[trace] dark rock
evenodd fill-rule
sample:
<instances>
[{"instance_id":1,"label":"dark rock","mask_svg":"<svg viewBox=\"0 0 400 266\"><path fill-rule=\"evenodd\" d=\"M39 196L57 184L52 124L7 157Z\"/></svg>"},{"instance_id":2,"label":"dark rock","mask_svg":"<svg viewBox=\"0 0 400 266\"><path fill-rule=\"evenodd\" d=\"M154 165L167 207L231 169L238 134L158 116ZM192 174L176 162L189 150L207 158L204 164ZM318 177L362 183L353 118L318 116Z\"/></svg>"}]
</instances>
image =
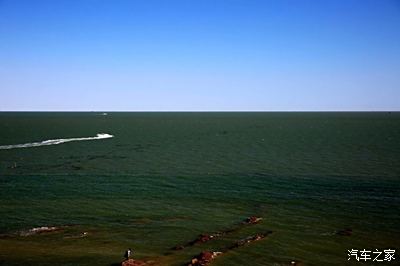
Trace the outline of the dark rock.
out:
<instances>
[{"instance_id":1,"label":"dark rock","mask_svg":"<svg viewBox=\"0 0 400 266\"><path fill-rule=\"evenodd\" d=\"M244 222L242 223L247 224L256 224L260 222L261 222L262 218L261 217L251 216L247 218L246 218Z\"/></svg>"},{"instance_id":2,"label":"dark rock","mask_svg":"<svg viewBox=\"0 0 400 266\"><path fill-rule=\"evenodd\" d=\"M261 240L265 238L270 234L273 232L271 231L266 232L268 233L261 234L257 234L238 241L233 245L227 248L223 249L223 252L218 252L204 251L197 256L193 258L192 259L188 264L188 266L204 266L209 264L214 258L231 250L253 242ZM294 264L292 265L296 265L298 264Z\"/></svg>"},{"instance_id":3,"label":"dark rock","mask_svg":"<svg viewBox=\"0 0 400 266\"><path fill-rule=\"evenodd\" d=\"M251 217L248 217L243 221L228 229L214 233L210 234L202 234L200 235L195 239L188 243L184 245L178 245L172 248L172 250L181 250L187 247L207 242L215 238L224 236L235 232L238 231L244 227L244 226L257 224L262 221L262 217L253 216L249 216Z\"/></svg>"},{"instance_id":4,"label":"dark rock","mask_svg":"<svg viewBox=\"0 0 400 266\"><path fill-rule=\"evenodd\" d=\"M121 263L121 266L145 266L146 264L146 262L138 260L130 259L126 260Z\"/></svg>"},{"instance_id":5,"label":"dark rock","mask_svg":"<svg viewBox=\"0 0 400 266\"><path fill-rule=\"evenodd\" d=\"M201 235L200 235L198 239L197 240L197 241L202 243L206 242L210 240L215 236L207 234L203 234Z\"/></svg>"},{"instance_id":6,"label":"dark rock","mask_svg":"<svg viewBox=\"0 0 400 266\"><path fill-rule=\"evenodd\" d=\"M257 234L253 236L250 236L244 239L238 241L230 247L229 246L228 250L231 250L245 245L253 242L261 240L265 238L270 234L273 232L271 231L266 232L268 233L261 234Z\"/></svg>"},{"instance_id":7,"label":"dark rock","mask_svg":"<svg viewBox=\"0 0 400 266\"><path fill-rule=\"evenodd\" d=\"M220 235L218 234L220 233L215 233L217 234L203 234L199 235L196 239L190 242L186 245L187 246L192 246L196 244L203 243L207 242ZM181 248L182 250L185 246L179 246L177 247L183 247ZM173 249L177 250L176 247Z\"/></svg>"},{"instance_id":8,"label":"dark rock","mask_svg":"<svg viewBox=\"0 0 400 266\"><path fill-rule=\"evenodd\" d=\"M193 258L192 258L191 262L188 263L188 266L203 266L207 265L216 257L221 254L222 254L221 252L203 251L197 256Z\"/></svg>"}]
</instances>

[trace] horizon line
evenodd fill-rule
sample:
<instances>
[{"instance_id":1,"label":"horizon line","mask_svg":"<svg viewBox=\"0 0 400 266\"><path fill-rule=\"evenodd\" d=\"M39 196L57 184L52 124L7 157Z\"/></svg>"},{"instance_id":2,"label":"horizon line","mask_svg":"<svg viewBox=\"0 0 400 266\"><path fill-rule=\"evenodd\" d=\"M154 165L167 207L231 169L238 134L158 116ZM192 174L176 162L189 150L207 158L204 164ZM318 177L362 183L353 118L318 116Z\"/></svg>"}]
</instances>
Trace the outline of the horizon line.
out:
<instances>
[{"instance_id":1,"label":"horizon line","mask_svg":"<svg viewBox=\"0 0 400 266\"><path fill-rule=\"evenodd\" d=\"M374 112L378 113L381 112L400 112L400 110L1 110L0 113L13 112L51 112L58 113L81 112L90 113L94 112L103 113L120 113L127 112L135 113L133 112L140 113L156 113L154 112L161 113L205 113L209 112L218 113L238 113L240 112L247 113L251 112L256 113L262 113L295 112L299 112L297 113L303 112L307 113L320 112Z\"/></svg>"}]
</instances>

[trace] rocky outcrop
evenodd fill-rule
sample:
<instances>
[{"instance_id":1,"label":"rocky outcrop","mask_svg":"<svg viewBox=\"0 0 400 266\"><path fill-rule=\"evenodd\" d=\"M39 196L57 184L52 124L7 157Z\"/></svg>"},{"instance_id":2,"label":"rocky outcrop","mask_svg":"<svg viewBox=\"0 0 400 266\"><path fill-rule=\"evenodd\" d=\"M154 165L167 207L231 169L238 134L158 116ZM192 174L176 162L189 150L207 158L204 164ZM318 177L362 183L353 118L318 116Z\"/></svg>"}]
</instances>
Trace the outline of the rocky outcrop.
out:
<instances>
[{"instance_id":1,"label":"rocky outcrop","mask_svg":"<svg viewBox=\"0 0 400 266\"><path fill-rule=\"evenodd\" d=\"M238 241L236 242L232 245L226 248L222 249L223 250L222 252L210 251L204 251L197 256L193 258L192 259L187 265L188 266L202 266L209 265L215 257L226 253L232 250L253 242L261 240L265 238L270 234L272 233L272 231L268 231L268 232L261 234L257 234Z\"/></svg>"},{"instance_id":2,"label":"rocky outcrop","mask_svg":"<svg viewBox=\"0 0 400 266\"><path fill-rule=\"evenodd\" d=\"M206 251L202 251L198 256L194 257L188 265L189 266L203 266L207 265L217 256L222 254L222 252L216 252Z\"/></svg>"},{"instance_id":3,"label":"rocky outcrop","mask_svg":"<svg viewBox=\"0 0 400 266\"><path fill-rule=\"evenodd\" d=\"M187 247L207 242L213 239L238 231L244 226L248 225L252 225L260 223L263 219L260 217L255 216L251 216L246 218L246 219L235 226L231 228L213 233L209 234L205 233L204 234L200 234L197 238L191 241L184 245L178 245L172 248L174 250L181 250Z\"/></svg>"},{"instance_id":4,"label":"rocky outcrop","mask_svg":"<svg viewBox=\"0 0 400 266\"><path fill-rule=\"evenodd\" d=\"M256 224L262 221L262 218L260 217L252 216L247 218L246 218L244 222L243 220L243 224Z\"/></svg>"},{"instance_id":5,"label":"rocky outcrop","mask_svg":"<svg viewBox=\"0 0 400 266\"><path fill-rule=\"evenodd\" d=\"M214 234L201 234L195 239L184 246L177 246L173 249L178 250L179 250L184 248L188 246L193 246L193 245L207 242L221 235L220 233L216 233Z\"/></svg>"},{"instance_id":6,"label":"rocky outcrop","mask_svg":"<svg viewBox=\"0 0 400 266\"><path fill-rule=\"evenodd\" d=\"M258 234L251 236L248 237L240 240L234 243L234 245L230 246L228 249L228 251L233 249L238 248L247 244L264 239L265 238L269 235L272 234L272 231L268 231L268 232L262 234Z\"/></svg>"},{"instance_id":7,"label":"rocky outcrop","mask_svg":"<svg viewBox=\"0 0 400 266\"><path fill-rule=\"evenodd\" d=\"M145 266L146 264L146 262L138 260L130 259L126 260L121 263L121 266Z\"/></svg>"}]
</instances>

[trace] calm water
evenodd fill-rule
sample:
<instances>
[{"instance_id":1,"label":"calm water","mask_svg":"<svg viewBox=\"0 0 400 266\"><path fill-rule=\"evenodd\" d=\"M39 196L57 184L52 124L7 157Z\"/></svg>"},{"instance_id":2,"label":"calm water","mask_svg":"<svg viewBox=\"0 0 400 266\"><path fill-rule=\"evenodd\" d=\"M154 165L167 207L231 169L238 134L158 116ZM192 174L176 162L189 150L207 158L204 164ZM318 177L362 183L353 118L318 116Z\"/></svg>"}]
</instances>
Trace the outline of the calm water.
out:
<instances>
[{"instance_id":1,"label":"calm water","mask_svg":"<svg viewBox=\"0 0 400 266\"><path fill-rule=\"evenodd\" d=\"M378 265L395 265L400 259L400 113L109 113L105 115L94 113L0 113L0 146L38 142L47 140L92 137L100 133L112 134L113 138L66 142L61 144L26 148L0 149L0 265L110 265L120 262L124 250L129 247L134 248L136 258L151 259L162 265L183 265L202 250L219 250L245 237L270 230L274 231L268 238L237 249L217 258L212 265L288 265L291 260L301 261L305 265L377 265L371 262L353 263L347 261L348 249L396 249L397 261ZM201 233L210 233L233 227L252 214L263 217L262 223L245 227L224 237L179 251L171 251L171 247L191 241ZM59 226L64 230L45 234L22 235L26 230L43 226ZM353 231L352 236L338 236L335 232L350 227Z\"/></svg>"}]
</instances>

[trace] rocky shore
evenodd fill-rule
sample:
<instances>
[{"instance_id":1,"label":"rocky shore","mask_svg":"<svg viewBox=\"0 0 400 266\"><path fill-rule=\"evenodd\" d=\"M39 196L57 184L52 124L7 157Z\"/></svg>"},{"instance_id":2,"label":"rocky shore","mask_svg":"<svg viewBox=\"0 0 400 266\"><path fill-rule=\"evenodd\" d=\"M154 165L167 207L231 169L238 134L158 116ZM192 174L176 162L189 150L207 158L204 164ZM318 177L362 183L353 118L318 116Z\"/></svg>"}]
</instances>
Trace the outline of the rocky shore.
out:
<instances>
[{"instance_id":1,"label":"rocky shore","mask_svg":"<svg viewBox=\"0 0 400 266\"><path fill-rule=\"evenodd\" d=\"M268 232L262 234L258 234L251 236L245 238L237 241L232 245L221 249L223 251L204 251L202 252L198 255L192 258L190 262L186 265L189 266L204 266L210 264L214 258L215 259L218 256L222 255L232 250L253 242L262 240L272 233L272 231L268 231Z\"/></svg>"},{"instance_id":2,"label":"rocky shore","mask_svg":"<svg viewBox=\"0 0 400 266\"><path fill-rule=\"evenodd\" d=\"M169 263L163 263L165 259L168 260L172 258L176 252L195 245L200 245L217 238L222 238L228 236L231 238L233 234L243 229L247 226L255 225L261 222L264 218L256 216L250 216L235 224L229 228L212 233L205 233L201 234L193 240L183 245L177 245L172 249L176 251L170 253L165 256L142 260L136 259L128 259L112 265L129 266L143 266L166 265ZM191 260L183 265L192 266L202 266L209 265L216 258L241 247L264 239L272 233L272 231L266 231L268 232L257 233L238 240L228 245L221 246L215 250L203 250L200 254L193 256ZM73 229L71 233L67 228L75 225L66 225L64 226L47 226L35 227L30 229L18 231L7 235L9 237L13 236L26 237L36 235L56 233L61 233L65 239L86 237L92 235L85 231L77 231ZM351 235L352 231L351 229L345 229L337 232L338 235ZM291 265L298 265L298 263L293 261Z\"/></svg>"},{"instance_id":3,"label":"rocky shore","mask_svg":"<svg viewBox=\"0 0 400 266\"><path fill-rule=\"evenodd\" d=\"M233 233L240 230L245 226L250 225L254 225L259 223L263 220L261 219L263 218L255 216L252 216L248 217L244 220L231 228L230 228L220 231L213 233L205 233L201 234L195 239L183 245L178 245L172 248L174 250L181 250L187 247L189 247L198 244L204 243L219 237L225 236L225 235Z\"/></svg>"},{"instance_id":4,"label":"rocky shore","mask_svg":"<svg viewBox=\"0 0 400 266\"><path fill-rule=\"evenodd\" d=\"M148 264L144 261L136 260L132 259L128 259L128 260L122 262L121 265L122 266L144 266Z\"/></svg>"},{"instance_id":5,"label":"rocky shore","mask_svg":"<svg viewBox=\"0 0 400 266\"><path fill-rule=\"evenodd\" d=\"M208 265L213 259L222 254L222 252L215 252L207 251L203 251L197 256L193 258L192 259L190 263L186 266L201 266Z\"/></svg>"}]
</instances>

